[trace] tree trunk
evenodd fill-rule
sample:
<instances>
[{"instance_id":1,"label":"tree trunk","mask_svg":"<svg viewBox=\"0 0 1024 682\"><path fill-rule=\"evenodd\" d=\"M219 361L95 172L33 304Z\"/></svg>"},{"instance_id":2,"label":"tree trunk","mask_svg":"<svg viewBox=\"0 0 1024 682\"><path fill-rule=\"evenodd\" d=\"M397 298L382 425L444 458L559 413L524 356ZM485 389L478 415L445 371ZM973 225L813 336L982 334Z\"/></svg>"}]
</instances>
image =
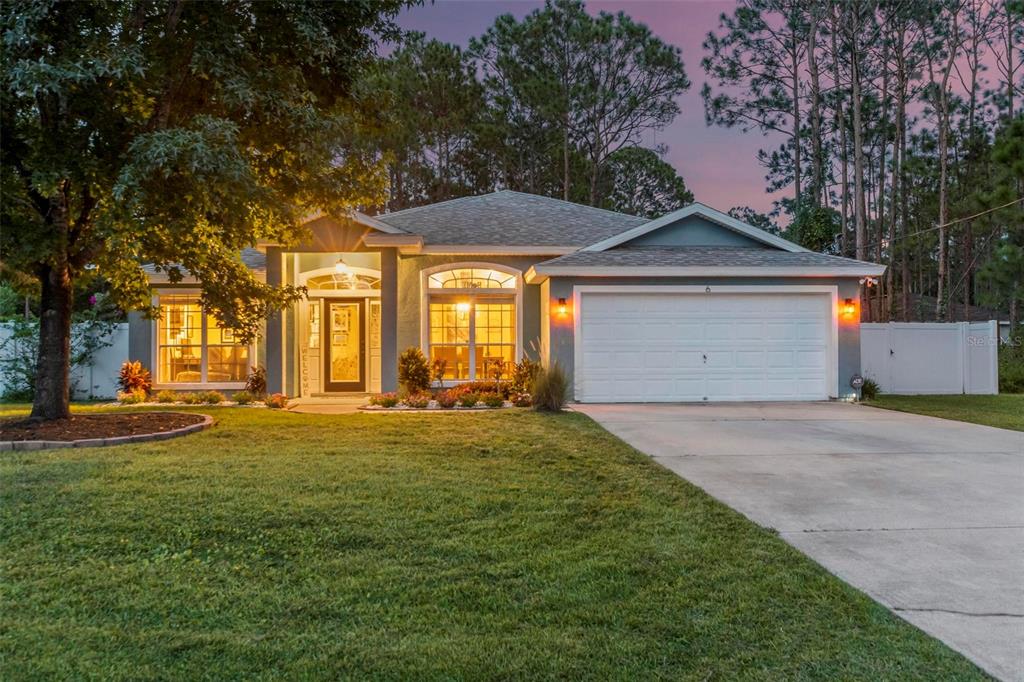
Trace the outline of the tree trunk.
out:
<instances>
[{"instance_id":1,"label":"tree trunk","mask_svg":"<svg viewBox=\"0 0 1024 682\"><path fill-rule=\"evenodd\" d=\"M946 40L946 48L949 52L940 83L936 84L932 75L932 84L939 86L936 95L936 109L938 120L938 149L940 176L939 181L939 230L936 316L939 321L944 321L949 313L946 298L949 294L948 289L949 266L948 241L948 204L949 200L948 175L950 105L948 87L950 75L962 42L959 30L959 6L951 14L952 36Z\"/></svg>"},{"instance_id":2,"label":"tree trunk","mask_svg":"<svg viewBox=\"0 0 1024 682\"><path fill-rule=\"evenodd\" d=\"M807 48L808 58L808 65L811 87L811 109L810 116L812 151L813 156L812 163L812 186L813 195L812 200L815 207L821 206L823 202L824 184L821 114L821 103L819 70L816 51L817 47L818 8L811 6Z\"/></svg>"},{"instance_id":3,"label":"tree trunk","mask_svg":"<svg viewBox=\"0 0 1024 682\"><path fill-rule=\"evenodd\" d=\"M595 155L592 159L592 164L589 197L590 195L589 205L593 206L597 206L598 202L597 198L598 194L598 182L600 174L600 165Z\"/></svg>"},{"instance_id":4,"label":"tree trunk","mask_svg":"<svg viewBox=\"0 0 1024 682\"><path fill-rule=\"evenodd\" d=\"M567 109L565 113L563 125L563 200L570 201L570 155L569 132L569 113Z\"/></svg>"},{"instance_id":5,"label":"tree trunk","mask_svg":"<svg viewBox=\"0 0 1024 682\"><path fill-rule=\"evenodd\" d=\"M802 205L802 189L801 184L802 178L801 117L798 70L799 66L798 59L799 45L794 35L791 53L791 61L793 73L792 90L793 110L794 176L795 202L795 215L799 212Z\"/></svg>"},{"instance_id":6,"label":"tree trunk","mask_svg":"<svg viewBox=\"0 0 1024 682\"><path fill-rule=\"evenodd\" d=\"M55 420L69 417L69 388L71 319L73 303L72 283L69 266L65 263L59 267L43 266L39 272L41 287L39 346L36 368L36 384L31 418L41 420Z\"/></svg>"},{"instance_id":7,"label":"tree trunk","mask_svg":"<svg viewBox=\"0 0 1024 682\"><path fill-rule=\"evenodd\" d=\"M1015 80L1015 68L1013 64L1014 41L1015 29L1014 13L1009 2L1004 2L1003 5L1006 16L1005 48L1006 52L1007 86L1007 123L1013 121L1014 115L1014 95L1016 87Z\"/></svg>"},{"instance_id":8,"label":"tree trunk","mask_svg":"<svg viewBox=\"0 0 1024 682\"><path fill-rule=\"evenodd\" d=\"M861 79L859 63L860 57L857 53L856 45L851 41L851 92L854 156L854 198L855 246L855 255L858 260L867 260L866 204L864 180L865 163L863 148L863 124L861 108ZM858 30L855 23L852 30Z\"/></svg>"},{"instance_id":9,"label":"tree trunk","mask_svg":"<svg viewBox=\"0 0 1024 682\"><path fill-rule=\"evenodd\" d=\"M841 255L846 256L850 255L848 240L848 209L849 205L848 196L848 144L842 98L838 97L835 102L835 108L836 126L839 132L839 148L841 171L841 230L840 241ZM830 12L831 22L830 38L832 57L833 80L836 88L842 92L841 85L840 57L837 42L839 20L835 8Z\"/></svg>"}]
</instances>

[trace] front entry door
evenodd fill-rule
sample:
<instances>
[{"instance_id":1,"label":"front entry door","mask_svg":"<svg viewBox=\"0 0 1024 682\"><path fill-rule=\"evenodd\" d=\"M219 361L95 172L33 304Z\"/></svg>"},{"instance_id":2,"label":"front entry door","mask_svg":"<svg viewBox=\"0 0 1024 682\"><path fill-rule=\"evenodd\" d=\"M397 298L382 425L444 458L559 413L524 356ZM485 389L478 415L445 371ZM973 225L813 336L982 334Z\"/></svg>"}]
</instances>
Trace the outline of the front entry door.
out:
<instances>
[{"instance_id":1,"label":"front entry door","mask_svg":"<svg viewBox=\"0 0 1024 682\"><path fill-rule=\"evenodd\" d=\"M324 391L329 392L362 392L366 391L365 362L365 299L324 299L325 310L322 316L324 356Z\"/></svg>"}]
</instances>

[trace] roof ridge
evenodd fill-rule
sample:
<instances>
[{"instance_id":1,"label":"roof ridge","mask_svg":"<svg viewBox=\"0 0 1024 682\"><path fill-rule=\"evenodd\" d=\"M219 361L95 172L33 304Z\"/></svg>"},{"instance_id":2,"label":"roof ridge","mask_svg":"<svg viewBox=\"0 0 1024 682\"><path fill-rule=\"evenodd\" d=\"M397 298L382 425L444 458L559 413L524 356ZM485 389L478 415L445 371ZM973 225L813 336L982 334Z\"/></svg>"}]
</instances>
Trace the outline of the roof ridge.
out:
<instances>
[{"instance_id":1,"label":"roof ridge","mask_svg":"<svg viewBox=\"0 0 1024 682\"><path fill-rule=\"evenodd\" d=\"M492 194L502 193L503 192L544 199L551 200L575 206L602 212L617 216L632 218L645 221L650 220L644 217L589 205L567 200L557 197L552 197L545 195L507 189L493 191Z\"/></svg>"},{"instance_id":2,"label":"roof ridge","mask_svg":"<svg viewBox=\"0 0 1024 682\"><path fill-rule=\"evenodd\" d=\"M643 217L579 203L545 195L519 191L505 188L482 194L468 195L449 199L441 201L379 214L370 217L388 224L387 218L392 216L407 215L419 210L441 206L472 199L480 199L499 194L512 194L570 205L576 208L588 209L619 217L623 217L643 221L650 220Z\"/></svg>"},{"instance_id":3,"label":"roof ridge","mask_svg":"<svg viewBox=\"0 0 1024 682\"><path fill-rule=\"evenodd\" d=\"M385 218L398 215L406 214L423 209L436 207L461 201L487 196L487 194L480 195L468 195L449 199L438 202L409 207L395 211L387 212L372 216L375 219L386 223ZM488 194L494 194L494 191Z\"/></svg>"}]
</instances>

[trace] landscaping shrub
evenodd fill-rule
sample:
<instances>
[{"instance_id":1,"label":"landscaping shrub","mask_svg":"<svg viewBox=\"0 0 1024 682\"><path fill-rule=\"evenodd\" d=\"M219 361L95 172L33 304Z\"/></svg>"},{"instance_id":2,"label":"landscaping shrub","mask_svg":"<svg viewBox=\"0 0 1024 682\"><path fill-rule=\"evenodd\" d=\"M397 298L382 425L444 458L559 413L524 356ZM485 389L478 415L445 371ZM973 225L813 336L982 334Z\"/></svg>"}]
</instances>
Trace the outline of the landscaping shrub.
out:
<instances>
[{"instance_id":1,"label":"landscaping shrub","mask_svg":"<svg viewBox=\"0 0 1024 682\"><path fill-rule=\"evenodd\" d=\"M499 393L487 393L480 396L480 401L489 408L501 408L504 404L504 399Z\"/></svg>"},{"instance_id":2,"label":"landscaping shrub","mask_svg":"<svg viewBox=\"0 0 1024 682\"><path fill-rule=\"evenodd\" d=\"M152 387L152 381L150 372L142 366L141 361L125 361L122 365L119 373L118 384L122 392L131 393L141 390L145 395L149 393Z\"/></svg>"},{"instance_id":3,"label":"landscaping shrub","mask_svg":"<svg viewBox=\"0 0 1024 682\"><path fill-rule=\"evenodd\" d=\"M441 358L437 358L431 364L431 375L433 380L437 383L439 387L443 388L444 377L447 370L447 361Z\"/></svg>"},{"instance_id":4,"label":"landscaping shrub","mask_svg":"<svg viewBox=\"0 0 1024 682\"><path fill-rule=\"evenodd\" d=\"M264 403L268 408L277 409L282 409L288 406L288 398L285 394L279 393L275 393L265 397Z\"/></svg>"},{"instance_id":5,"label":"landscaping shrub","mask_svg":"<svg viewBox=\"0 0 1024 682\"><path fill-rule=\"evenodd\" d=\"M156 394L155 399L157 403L175 403L178 399L178 394L171 390L161 390Z\"/></svg>"},{"instance_id":6,"label":"landscaping shrub","mask_svg":"<svg viewBox=\"0 0 1024 682\"><path fill-rule=\"evenodd\" d=\"M512 386L508 382L500 384L492 381L472 381L459 384L450 390L454 391L459 395L470 392L479 394L488 393L499 393L505 400L510 397L512 390Z\"/></svg>"},{"instance_id":7,"label":"landscaping shrub","mask_svg":"<svg viewBox=\"0 0 1024 682\"><path fill-rule=\"evenodd\" d=\"M528 392L514 394L511 399L513 403L516 407L528 407L532 406L532 395Z\"/></svg>"},{"instance_id":8,"label":"landscaping shrub","mask_svg":"<svg viewBox=\"0 0 1024 682\"><path fill-rule=\"evenodd\" d=\"M472 407L476 405L480 398L479 394L475 392L463 392L458 398L459 404L463 407Z\"/></svg>"},{"instance_id":9,"label":"landscaping shrub","mask_svg":"<svg viewBox=\"0 0 1024 682\"><path fill-rule=\"evenodd\" d=\"M998 355L999 393L1024 393L1024 333L1017 333L1010 336L1008 342L1000 345Z\"/></svg>"},{"instance_id":10,"label":"landscaping shrub","mask_svg":"<svg viewBox=\"0 0 1024 682\"><path fill-rule=\"evenodd\" d=\"M267 386L266 377L266 368L259 366L253 366L246 378L245 389L250 394L255 397L261 397L266 395Z\"/></svg>"},{"instance_id":11,"label":"landscaping shrub","mask_svg":"<svg viewBox=\"0 0 1024 682\"><path fill-rule=\"evenodd\" d=\"M436 400L439 407L446 409L451 409L458 403L458 394L452 390L448 390L440 393L436 396Z\"/></svg>"},{"instance_id":12,"label":"landscaping shrub","mask_svg":"<svg viewBox=\"0 0 1024 682\"><path fill-rule=\"evenodd\" d=\"M872 400L876 398L881 391L877 383L872 379L865 379L861 389L861 400Z\"/></svg>"},{"instance_id":13,"label":"landscaping shrub","mask_svg":"<svg viewBox=\"0 0 1024 682\"><path fill-rule=\"evenodd\" d=\"M527 357L523 357L520 361L515 364L510 384L510 389L512 393L529 393L532 389L534 379L541 368L540 363Z\"/></svg>"},{"instance_id":14,"label":"landscaping shrub","mask_svg":"<svg viewBox=\"0 0 1024 682\"><path fill-rule=\"evenodd\" d=\"M232 396L232 400L239 405L248 405L254 403L258 397L249 391L245 390L236 392Z\"/></svg>"},{"instance_id":15,"label":"landscaping shrub","mask_svg":"<svg viewBox=\"0 0 1024 682\"><path fill-rule=\"evenodd\" d=\"M138 404L141 403L146 402L148 396L146 392L140 389L136 390L130 391L119 391L117 394L117 399L119 403L126 405Z\"/></svg>"},{"instance_id":16,"label":"landscaping shrub","mask_svg":"<svg viewBox=\"0 0 1024 682\"><path fill-rule=\"evenodd\" d=\"M399 398L397 394L392 392L375 395L371 397L369 401L371 405L375 405L387 408L395 407L399 402Z\"/></svg>"},{"instance_id":17,"label":"landscaping shrub","mask_svg":"<svg viewBox=\"0 0 1024 682\"><path fill-rule=\"evenodd\" d=\"M483 365L483 376L488 379L492 379L495 383L500 384L506 373L506 362L498 357L493 359L485 359Z\"/></svg>"},{"instance_id":18,"label":"landscaping shrub","mask_svg":"<svg viewBox=\"0 0 1024 682\"><path fill-rule=\"evenodd\" d=\"M203 403L203 395L200 393L196 393L185 393L180 395L179 399L182 403L190 405L197 405Z\"/></svg>"},{"instance_id":19,"label":"landscaping shrub","mask_svg":"<svg viewBox=\"0 0 1024 682\"><path fill-rule=\"evenodd\" d=\"M405 398L404 403L409 407L419 409L427 408L432 398L429 393L416 393Z\"/></svg>"},{"instance_id":20,"label":"landscaping shrub","mask_svg":"<svg viewBox=\"0 0 1024 682\"><path fill-rule=\"evenodd\" d=\"M420 349L416 347L409 347L400 354L398 369L398 382L406 394L414 394L426 391L430 388L431 371L426 359Z\"/></svg>"},{"instance_id":21,"label":"landscaping shrub","mask_svg":"<svg viewBox=\"0 0 1024 682\"><path fill-rule=\"evenodd\" d=\"M214 404L218 404L224 401L225 397L223 394L215 390L209 390L211 391L206 391L201 394L202 400L203 403L212 405Z\"/></svg>"},{"instance_id":22,"label":"landscaping shrub","mask_svg":"<svg viewBox=\"0 0 1024 682\"><path fill-rule=\"evenodd\" d=\"M532 402L535 409L547 411L561 411L567 399L569 385L567 377L559 363L553 361L549 367L540 371L536 377L532 394Z\"/></svg>"}]
</instances>

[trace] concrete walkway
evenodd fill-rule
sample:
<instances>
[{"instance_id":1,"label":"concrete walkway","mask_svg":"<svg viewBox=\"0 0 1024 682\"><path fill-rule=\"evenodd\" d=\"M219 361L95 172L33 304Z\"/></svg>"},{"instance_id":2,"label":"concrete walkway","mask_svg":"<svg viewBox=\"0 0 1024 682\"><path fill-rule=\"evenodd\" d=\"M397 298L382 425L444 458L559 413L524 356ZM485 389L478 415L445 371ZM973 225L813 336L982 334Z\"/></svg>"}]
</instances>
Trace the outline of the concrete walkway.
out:
<instances>
[{"instance_id":1,"label":"concrete walkway","mask_svg":"<svg viewBox=\"0 0 1024 682\"><path fill-rule=\"evenodd\" d=\"M851 584L1004 680L1024 680L1024 433L841 403L648 405L584 405L574 406L638 449L763 526L778 529L781 537Z\"/></svg>"}]
</instances>

